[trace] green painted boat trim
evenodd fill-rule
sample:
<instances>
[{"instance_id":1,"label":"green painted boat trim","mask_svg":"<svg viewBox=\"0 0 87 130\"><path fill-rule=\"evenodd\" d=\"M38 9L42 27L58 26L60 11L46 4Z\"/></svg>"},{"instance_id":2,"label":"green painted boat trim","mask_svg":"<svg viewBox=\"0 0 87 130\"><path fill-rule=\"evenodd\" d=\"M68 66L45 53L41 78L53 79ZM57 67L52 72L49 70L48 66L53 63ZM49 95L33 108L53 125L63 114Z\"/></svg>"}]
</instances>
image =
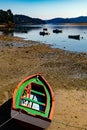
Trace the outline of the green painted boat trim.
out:
<instances>
[{"instance_id":1,"label":"green painted boat trim","mask_svg":"<svg viewBox=\"0 0 87 130\"><path fill-rule=\"evenodd\" d=\"M43 105L44 107L45 104L41 102L33 100L29 98L24 98L24 100L28 101L32 101L30 102L38 104L40 105Z\"/></svg>"},{"instance_id":2,"label":"green painted boat trim","mask_svg":"<svg viewBox=\"0 0 87 130\"><path fill-rule=\"evenodd\" d=\"M45 94L34 90L32 90L30 91L39 95L45 96Z\"/></svg>"}]
</instances>

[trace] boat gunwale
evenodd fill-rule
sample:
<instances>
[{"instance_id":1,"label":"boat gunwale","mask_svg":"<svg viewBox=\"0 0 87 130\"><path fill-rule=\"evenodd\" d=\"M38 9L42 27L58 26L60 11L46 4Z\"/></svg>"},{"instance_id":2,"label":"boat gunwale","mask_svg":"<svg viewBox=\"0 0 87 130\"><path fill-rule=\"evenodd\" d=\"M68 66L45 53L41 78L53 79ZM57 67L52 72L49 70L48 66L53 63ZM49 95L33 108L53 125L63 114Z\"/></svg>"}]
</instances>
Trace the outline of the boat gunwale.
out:
<instances>
[{"instance_id":1,"label":"boat gunwale","mask_svg":"<svg viewBox=\"0 0 87 130\"><path fill-rule=\"evenodd\" d=\"M37 76L40 76L42 80L43 80L46 85L47 83L48 89L49 87L51 97L52 99L50 112L48 117L51 121L52 119L52 118L54 107L54 94L51 87L44 77L39 73L38 74L34 74L27 77L20 82L19 83L16 87L13 93L13 98L12 105L12 109L14 109L15 108L16 110L15 104L16 100L15 102L16 99L14 98L18 89L25 81ZM36 116L36 115L35 114L35 116Z\"/></svg>"}]
</instances>

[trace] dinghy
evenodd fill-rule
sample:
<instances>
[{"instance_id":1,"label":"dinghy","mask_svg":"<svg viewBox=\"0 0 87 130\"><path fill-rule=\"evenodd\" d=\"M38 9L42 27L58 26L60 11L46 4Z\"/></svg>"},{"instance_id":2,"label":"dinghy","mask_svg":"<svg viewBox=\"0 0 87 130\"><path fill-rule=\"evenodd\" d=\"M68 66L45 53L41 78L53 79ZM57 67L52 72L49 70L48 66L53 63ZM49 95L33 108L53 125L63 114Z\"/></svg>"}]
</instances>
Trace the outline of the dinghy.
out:
<instances>
[{"instance_id":1,"label":"dinghy","mask_svg":"<svg viewBox=\"0 0 87 130\"><path fill-rule=\"evenodd\" d=\"M13 93L12 104L11 113L11 117L13 118L22 125L27 127L31 125L30 124L35 126L38 127L43 128L47 128L50 124L52 120L52 117L54 109L54 95L51 87L44 77L40 74L35 74L26 78L19 83L15 89Z\"/></svg>"}]
</instances>

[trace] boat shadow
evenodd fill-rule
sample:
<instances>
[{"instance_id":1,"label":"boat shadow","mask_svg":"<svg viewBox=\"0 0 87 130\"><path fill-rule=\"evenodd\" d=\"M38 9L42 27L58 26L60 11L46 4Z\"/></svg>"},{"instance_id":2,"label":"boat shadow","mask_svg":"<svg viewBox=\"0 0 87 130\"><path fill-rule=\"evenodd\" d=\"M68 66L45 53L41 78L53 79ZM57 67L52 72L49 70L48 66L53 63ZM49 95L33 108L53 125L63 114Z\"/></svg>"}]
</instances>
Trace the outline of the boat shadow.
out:
<instances>
[{"instance_id":1,"label":"boat shadow","mask_svg":"<svg viewBox=\"0 0 87 130\"><path fill-rule=\"evenodd\" d=\"M19 129L23 130L27 130L28 129L22 126L20 125L14 121L15 120L11 118L11 105L12 99L9 99L9 100L5 102L5 103L0 106L0 130L21 130ZM38 128L34 126L30 125L28 128L29 129L32 130L46 130L44 129Z\"/></svg>"}]
</instances>

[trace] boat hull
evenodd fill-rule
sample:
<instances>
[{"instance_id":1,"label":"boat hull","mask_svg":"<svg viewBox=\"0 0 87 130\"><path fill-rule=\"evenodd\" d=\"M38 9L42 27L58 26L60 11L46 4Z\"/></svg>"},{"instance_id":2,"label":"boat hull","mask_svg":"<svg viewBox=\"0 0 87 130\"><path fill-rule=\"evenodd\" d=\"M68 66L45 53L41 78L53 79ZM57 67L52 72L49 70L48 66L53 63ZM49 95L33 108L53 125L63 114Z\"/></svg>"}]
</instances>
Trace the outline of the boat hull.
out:
<instances>
[{"instance_id":1,"label":"boat hull","mask_svg":"<svg viewBox=\"0 0 87 130\"><path fill-rule=\"evenodd\" d=\"M69 35L68 38L77 39L75 40L80 40L80 35Z\"/></svg>"},{"instance_id":2,"label":"boat hull","mask_svg":"<svg viewBox=\"0 0 87 130\"><path fill-rule=\"evenodd\" d=\"M38 116L33 116L28 114L28 115L20 111L17 111L12 109L11 112L11 117L14 119L20 124L26 127L30 127L30 125L32 125L36 127L38 127L44 129L48 127L49 127L49 126L51 122L52 121L42 118L38 118ZM15 115L16 115L16 116L15 117Z\"/></svg>"},{"instance_id":3,"label":"boat hull","mask_svg":"<svg viewBox=\"0 0 87 130\"><path fill-rule=\"evenodd\" d=\"M24 127L27 123L27 126L31 124L32 125L36 126L40 128L46 128L50 125L52 118L54 107L54 95L52 90L50 86L44 77L40 74L34 74L22 80L16 87L14 91L12 100L11 117L13 118L17 121L21 123Z\"/></svg>"},{"instance_id":4,"label":"boat hull","mask_svg":"<svg viewBox=\"0 0 87 130\"><path fill-rule=\"evenodd\" d=\"M53 30L53 33L62 33L62 30L61 30L55 29L57 30Z\"/></svg>"}]
</instances>

